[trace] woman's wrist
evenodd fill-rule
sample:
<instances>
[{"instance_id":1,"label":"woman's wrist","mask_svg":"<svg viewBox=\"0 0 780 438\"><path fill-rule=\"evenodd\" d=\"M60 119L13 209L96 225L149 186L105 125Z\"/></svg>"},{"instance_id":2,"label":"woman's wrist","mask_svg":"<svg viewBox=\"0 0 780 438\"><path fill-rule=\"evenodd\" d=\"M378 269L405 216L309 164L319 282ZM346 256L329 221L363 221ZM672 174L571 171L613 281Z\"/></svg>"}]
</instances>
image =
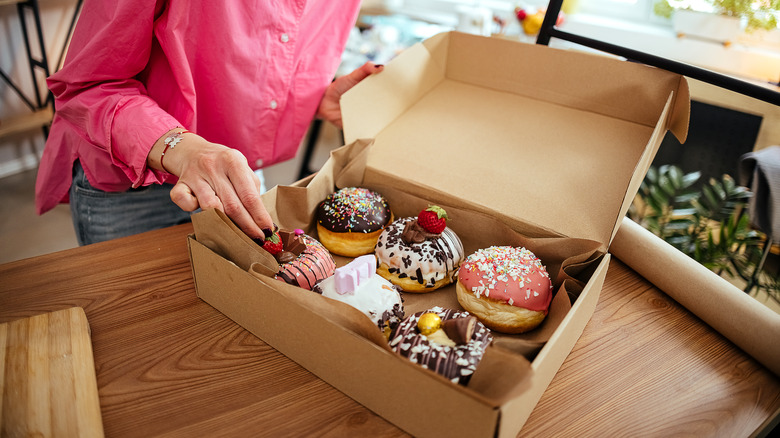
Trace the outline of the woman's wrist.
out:
<instances>
[{"instance_id":1,"label":"woman's wrist","mask_svg":"<svg viewBox=\"0 0 780 438\"><path fill-rule=\"evenodd\" d=\"M180 158L188 144L193 142L199 137L182 128L178 127L169 131L157 140L150 151L147 157L147 166L157 170L179 176L180 172Z\"/></svg>"}]
</instances>

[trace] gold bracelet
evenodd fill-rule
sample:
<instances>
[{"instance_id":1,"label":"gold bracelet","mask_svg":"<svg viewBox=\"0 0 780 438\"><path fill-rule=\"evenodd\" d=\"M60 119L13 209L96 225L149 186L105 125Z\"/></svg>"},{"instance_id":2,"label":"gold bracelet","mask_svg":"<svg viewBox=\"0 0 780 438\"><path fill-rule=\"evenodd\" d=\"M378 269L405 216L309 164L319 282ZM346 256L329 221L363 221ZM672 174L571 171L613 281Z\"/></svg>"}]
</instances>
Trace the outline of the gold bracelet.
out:
<instances>
[{"instance_id":1,"label":"gold bracelet","mask_svg":"<svg viewBox=\"0 0 780 438\"><path fill-rule=\"evenodd\" d=\"M163 164L163 160L165 155L169 149L172 150L182 139L182 134L190 132L186 130L175 132L167 136L164 141L165 147L161 154L160 160L160 164L163 171L170 173L165 168Z\"/></svg>"}]
</instances>

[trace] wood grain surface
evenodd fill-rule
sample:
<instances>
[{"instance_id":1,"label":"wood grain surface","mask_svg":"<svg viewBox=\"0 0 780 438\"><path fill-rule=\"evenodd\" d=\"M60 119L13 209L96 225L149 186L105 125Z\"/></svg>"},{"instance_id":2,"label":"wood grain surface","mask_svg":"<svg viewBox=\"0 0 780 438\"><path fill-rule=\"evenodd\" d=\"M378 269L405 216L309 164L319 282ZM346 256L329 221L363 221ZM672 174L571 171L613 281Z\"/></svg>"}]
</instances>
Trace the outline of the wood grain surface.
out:
<instances>
[{"instance_id":1,"label":"wood grain surface","mask_svg":"<svg viewBox=\"0 0 780 438\"><path fill-rule=\"evenodd\" d=\"M303 369L196 297L185 240L192 227L184 225L2 265L0 265L0 323L72 306L84 307L90 323L103 423L107 436L197 436L212 435L245 436L402 436L406 434ZM521 432L521 436L750 436L780 409L780 380L616 259L612 261L595 315Z\"/></svg>"},{"instance_id":2,"label":"wood grain surface","mask_svg":"<svg viewBox=\"0 0 780 438\"><path fill-rule=\"evenodd\" d=\"M87 318L82 308L74 307L0 324L0 395L0 437L103 437L103 429Z\"/></svg>"}]
</instances>

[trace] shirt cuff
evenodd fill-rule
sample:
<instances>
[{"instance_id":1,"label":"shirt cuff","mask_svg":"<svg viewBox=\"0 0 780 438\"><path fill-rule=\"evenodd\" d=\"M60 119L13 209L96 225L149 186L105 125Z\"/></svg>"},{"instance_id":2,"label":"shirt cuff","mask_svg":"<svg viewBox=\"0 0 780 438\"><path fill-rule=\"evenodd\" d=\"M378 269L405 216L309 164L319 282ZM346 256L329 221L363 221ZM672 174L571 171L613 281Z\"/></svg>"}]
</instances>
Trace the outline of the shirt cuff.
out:
<instances>
[{"instance_id":1,"label":"shirt cuff","mask_svg":"<svg viewBox=\"0 0 780 438\"><path fill-rule=\"evenodd\" d=\"M128 99L118 105L111 123L111 153L116 165L122 169L134 188L154 184L176 181L177 177L166 172L150 168L147 164L147 158L156 141L172 129L183 126L178 120L160 108L150 99L140 100Z\"/></svg>"}]
</instances>

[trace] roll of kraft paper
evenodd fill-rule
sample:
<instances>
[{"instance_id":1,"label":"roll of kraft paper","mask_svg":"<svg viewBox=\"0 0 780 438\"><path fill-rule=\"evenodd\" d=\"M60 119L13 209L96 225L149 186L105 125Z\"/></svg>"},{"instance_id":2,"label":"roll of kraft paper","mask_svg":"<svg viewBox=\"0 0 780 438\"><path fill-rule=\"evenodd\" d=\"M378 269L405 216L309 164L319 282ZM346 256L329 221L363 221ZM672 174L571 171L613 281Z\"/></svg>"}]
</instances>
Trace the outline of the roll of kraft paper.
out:
<instances>
[{"instance_id":1,"label":"roll of kraft paper","mask_svg":"<svg viewBox=\"0 0 780 438\"><path fill-rule=\"evenodd\" d=\"M780 377L780 350L776 343L780 336L780 316L727 281L628 218L624 219L610 247L610 252L672 298L685 307L769 369Z\"/></svg>"}]
</instances>

